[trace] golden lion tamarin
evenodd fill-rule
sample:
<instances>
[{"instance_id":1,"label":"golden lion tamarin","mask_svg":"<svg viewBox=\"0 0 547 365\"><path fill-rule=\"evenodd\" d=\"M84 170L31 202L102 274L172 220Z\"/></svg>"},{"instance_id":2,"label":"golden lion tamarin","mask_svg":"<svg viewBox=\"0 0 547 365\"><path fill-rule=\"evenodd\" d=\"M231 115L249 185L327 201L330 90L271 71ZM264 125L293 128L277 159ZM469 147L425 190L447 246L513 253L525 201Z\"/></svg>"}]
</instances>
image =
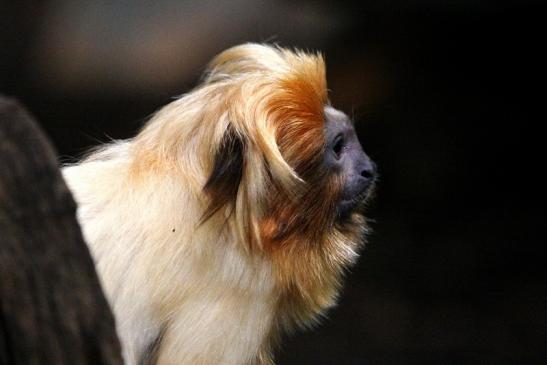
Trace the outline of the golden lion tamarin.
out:
<instances>
[{"instance_id":1,"label":"golden lion tamarin","mask_svg":"<svg viewBox=\"0 0 547 365\"><path fill-rule=\"evenodd\" d=\"M81 162L64 168L63 173L78 203L78 217L115 317L126 364L149 363L207 365L272 364L272 347L283 332L314 323L323 312L334 304L344 269L355 261L366 227L362 210L375 179L375 165L363 151L348 116L330 106L327 95L324 61L320 55L257 44L245 44L225 51L212 60L200 86L159 110L134 139L113 142L93 152Z\"/></svg>"}]
</instances>

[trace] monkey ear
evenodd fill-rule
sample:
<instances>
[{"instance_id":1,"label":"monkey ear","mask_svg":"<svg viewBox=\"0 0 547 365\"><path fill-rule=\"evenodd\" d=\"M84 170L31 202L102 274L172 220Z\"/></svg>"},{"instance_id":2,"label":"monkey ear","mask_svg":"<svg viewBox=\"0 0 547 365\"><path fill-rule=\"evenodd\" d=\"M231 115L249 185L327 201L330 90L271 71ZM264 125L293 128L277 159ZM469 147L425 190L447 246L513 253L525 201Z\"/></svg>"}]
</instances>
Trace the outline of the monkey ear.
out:
<instances>
[{"instance_id":1,"label":"monkey ear","mask_svg":"<svg viewBox=\"0 0 547 365\"><path fill-rule=\"evenodd\" d=\"M243 174L244 156L245 145L242 139L237 133L231 125L228 125L214 157L213 169L204 187L204 191L209 197L209 204L204 213L201 220L203 222L207 220L223 207L229 204L235 205L238 191Z\"/></svg>"}]
</instances>

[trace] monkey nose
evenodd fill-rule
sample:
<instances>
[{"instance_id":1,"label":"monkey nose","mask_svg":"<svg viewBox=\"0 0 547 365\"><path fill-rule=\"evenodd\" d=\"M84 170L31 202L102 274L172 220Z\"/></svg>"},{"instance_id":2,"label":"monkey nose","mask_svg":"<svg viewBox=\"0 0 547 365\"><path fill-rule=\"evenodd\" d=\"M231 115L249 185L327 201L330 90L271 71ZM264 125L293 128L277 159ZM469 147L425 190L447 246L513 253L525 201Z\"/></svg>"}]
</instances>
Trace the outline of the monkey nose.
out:
<instances>
[{"instance_id":1,"label":"monkey nose","mask_svg":"<svg viewBox=\"0 0 547 365\"><path fill-rule=\"evenodd\" d=\"M376 178L377 172L377 167L375 163L371 160L368 160L364 165L361 170L360 176L364 178L367 182L371 182Z\"/></svg>"},{"instance_id":2,"label":"monkey nose","mask_svg":"<svg viewBox=\"0 0 547 365\"><path fill-rule=\"evenodd\" d=\"M377 176L377 168L375 163L371 160L367 158L366 162L361 165L359 170L360 172L355 181L355 186L356 190L355 190L357 194L362 194L366 193L373 184Z\"/></svg>"}]
</instances>

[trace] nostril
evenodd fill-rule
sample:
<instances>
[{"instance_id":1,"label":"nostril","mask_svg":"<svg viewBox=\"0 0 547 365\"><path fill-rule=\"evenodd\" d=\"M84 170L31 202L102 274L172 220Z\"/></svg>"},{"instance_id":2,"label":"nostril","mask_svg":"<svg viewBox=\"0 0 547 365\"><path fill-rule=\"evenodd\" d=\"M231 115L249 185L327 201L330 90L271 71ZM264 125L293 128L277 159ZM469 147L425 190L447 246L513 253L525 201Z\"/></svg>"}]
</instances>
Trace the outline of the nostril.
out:
<instances>
[{"instance_id":1,"label":"nostril","mask_svg":"<svg viewBox=\"0 0 547 365\"><path fill-rule=\"evenodd\" d=\"M365 169L361 171L361 176L367 179L372 179L374 177L374 173L372 169Z\"/></svg>"},{"instance_id":2,"label":"nostril","mask_svg":"<svg viewBox=\"0 0 547 365\"><path fill-rule=\"evenodd\" d=\"M367 180L372 180L376 178L376 174L377 168L375 162L369 160L362 168L361 172L361 176Z\"/></svg>"}]
</instances>

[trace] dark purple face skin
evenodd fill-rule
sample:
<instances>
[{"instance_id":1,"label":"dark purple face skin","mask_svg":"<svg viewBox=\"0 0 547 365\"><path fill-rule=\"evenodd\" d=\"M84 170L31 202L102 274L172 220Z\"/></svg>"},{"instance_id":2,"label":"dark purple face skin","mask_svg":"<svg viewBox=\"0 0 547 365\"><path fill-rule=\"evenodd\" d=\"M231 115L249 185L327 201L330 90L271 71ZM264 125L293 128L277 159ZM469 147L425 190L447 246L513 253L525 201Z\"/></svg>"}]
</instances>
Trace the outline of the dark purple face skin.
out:
<instances>
[{"instance_id":1,"label":"dark purple face skin","mask_svg":"<svg viewBox=\"0 0 547 365\"><path fill-rule=\"evenodd\" d=\"M330 170L342 176L344 183L340 201L338 204L338 216L342 218L346 216L362 204L368 195L377 176L376 164L370 159L364 151L359 141L352 123L348 116L341 112L331 107L325 107L325 134L327 146L325 154L325 163Z\"/></svg>"}]
</instances>

